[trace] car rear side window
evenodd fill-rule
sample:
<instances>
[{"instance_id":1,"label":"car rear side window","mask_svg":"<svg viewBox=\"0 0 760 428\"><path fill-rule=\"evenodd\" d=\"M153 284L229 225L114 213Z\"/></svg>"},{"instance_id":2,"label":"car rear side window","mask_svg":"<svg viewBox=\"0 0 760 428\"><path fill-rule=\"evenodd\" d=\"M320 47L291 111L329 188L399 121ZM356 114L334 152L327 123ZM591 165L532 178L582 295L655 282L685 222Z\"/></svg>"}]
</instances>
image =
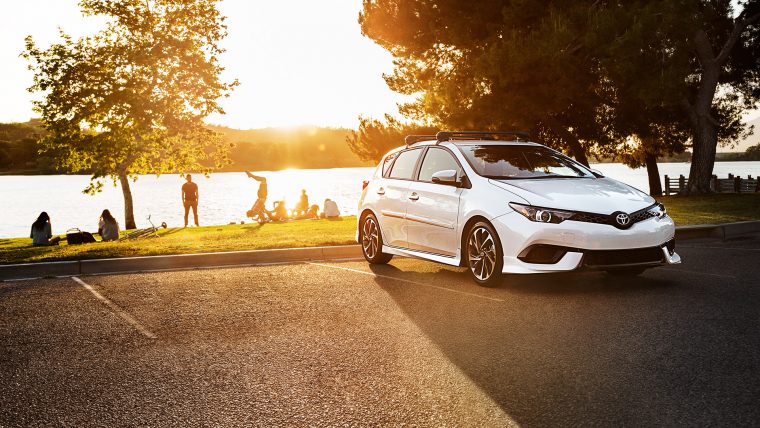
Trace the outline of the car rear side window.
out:
<instances>
[{"instance_id":1,"label":"car rear side window","mask_svg":"<svg viewBox=\"0 0 760 428\"><path fill-rule=\"evenodd\" d=\"M461 176L461 170L459 165L453 157L447 150L440 148L429 148L421 165L418 181L432 182L432 176L437 172L448 170L453 170L457 172L457 177Z\"/></svg>"},{"instance_id":2,"label":"car rear side window","mask_svg":"<svg viewBox=\"0 0 760 428\"><path fill-rule=\"evenodd\" d=\"M412 180L417 160L422 150L420 148L411 150L400 152L397 157L393 165L388 178Z\"/></svg>"},{"instance_id":3,"label":"car rear side window","mask_svg":"<svg viewBox=\"0 0 760 428\"><path fill-rule=\"evenodd\" d=\"M389 169L393 162L393 161L398 154L398 152L396 152L388 155L384 160L382 166L382 175L383 177L387 177L389 172Z\"/></svg>"}]
</instances>

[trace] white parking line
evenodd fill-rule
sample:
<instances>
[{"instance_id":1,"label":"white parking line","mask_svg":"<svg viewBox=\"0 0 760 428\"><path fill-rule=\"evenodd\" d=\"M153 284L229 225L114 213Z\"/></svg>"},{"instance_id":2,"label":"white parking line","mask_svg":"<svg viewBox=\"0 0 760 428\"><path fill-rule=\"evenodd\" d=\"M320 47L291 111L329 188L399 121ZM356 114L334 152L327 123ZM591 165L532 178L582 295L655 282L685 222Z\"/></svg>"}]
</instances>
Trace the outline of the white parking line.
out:
<instances>
[{"instance_id":1,"label":"white parking line","mask_svg":"<svg viewBox=\"0 0 760 428\"><path fill-rule=\"evenodd\" d=\"M420 286L438 289L450 292L493 301L504 302L503 299L494 298L481 295L448 288L400 278L392 276L376 274L376 273L359 270L345 267L312 262L308 262L308 264L325 267L344 270L356 273L394 280L396 281L408 283Z\"/></svg>"},{"instance_id":2,"label":"white parking line","mask_svg":"<svg viewBox=\"0 0 760 428\"><path fill-rule=\"evenodd\" d=\"M86 283L76 276L72 276L71 278L93 294L96 298L109 307L112 311L118 315L142 334L151 339L157 339L157 336L148 330L135 319L117 305L96 291L93 287Z\"/></svg>"},{"instance_id":3,"label":"white parking line","mask_svg":"<svg viewBox=\"0 0 760 428\"><path fill-rule=\"evenodd\" d=\"M705 246L697 246L679 245L680 248L700 249L704 248L705 249L713 249L726 250L749 251L760 251L760 248L747 248L727 247Z\"/></svg>"}]
</instances>

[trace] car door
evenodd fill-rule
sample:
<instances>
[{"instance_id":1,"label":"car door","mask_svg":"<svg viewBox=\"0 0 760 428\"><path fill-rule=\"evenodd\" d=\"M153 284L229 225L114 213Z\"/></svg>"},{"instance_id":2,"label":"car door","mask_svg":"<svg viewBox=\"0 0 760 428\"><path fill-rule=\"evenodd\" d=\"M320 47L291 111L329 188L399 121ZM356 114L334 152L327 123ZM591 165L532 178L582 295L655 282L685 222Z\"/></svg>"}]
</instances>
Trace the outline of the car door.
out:
<instances>
[{"instance_id":1,"label":"car door","mask_svg":"<svg viewBox=\"0 0 760 428\"><path fill-rule=\"evenodd\" d=\"M406 225L406 212L409 194L408 190L416 171L417 163L423 149L417 148L399 152L389 170L376 190L379 200L380 224L385 244L397 247L408 248Z\"/></svg>"},{"instance_id":2,"label":"car door","mask_svg":"<svg viewBox=\"0 0 760 428\"><path fill-rule=\"evenodd\" d=\"M435 183L432 182L432 176L437 172L447 170L457 170L457 178L461 178L463 171L460 165L447 149L440 147L429 147L426 152L419 168L418 178L408 186L409 201L406 212L407 226L407 237L410 249L448 256L455 256L460 242L456 233L460 198L463 189L455 186Z\"/></svg>"}]
</instances>

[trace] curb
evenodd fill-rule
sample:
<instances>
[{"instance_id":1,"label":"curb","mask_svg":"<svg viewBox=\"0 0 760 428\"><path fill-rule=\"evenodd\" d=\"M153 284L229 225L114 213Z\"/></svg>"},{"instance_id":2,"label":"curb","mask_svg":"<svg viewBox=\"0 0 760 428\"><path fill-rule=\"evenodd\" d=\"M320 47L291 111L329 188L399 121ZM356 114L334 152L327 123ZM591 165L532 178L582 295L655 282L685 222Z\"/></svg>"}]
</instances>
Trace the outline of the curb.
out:
<instances>
[{"instance_id":1,"label":"curb","mask_svg":"<svg viewBox=\"0 0 760 428\"><path fill-rule=\"evenodd\" d=\"M719 238L725 240L756 233L760 233L760 221L746 221L713 225L703 225L683 226L677 227L675 236L677 240L683 240L703 238Z\"/></svg>"},{"instance_id":2,"label":"curb","mask_svg":"<svg viewBox=\"0 0 760 428\"><path fill-rule=\"evenodd\" d=\"M119 258L0 265L0 281L49 277L170 270L253 265L259 264L307 261L353 259L362 257L360 245L319 247L283 249L239 251L229 252L150 256ZM708 238L732 239L741 236L760 233L760 221L747 221L724 224L684 226L677 227L675 235L677 240Z\"/></svg>"},{"instance_id":3,"label":"curb","mask_svg":"<svg viewBox=\"0 0 760 428\"><path fill-rule=\"evenodd\" d=\"M244 251L174 255L149 256L103 259L0 265L0 280L34 279L48 277L85 275L202 268L239 266L274 263L350 259L362 257L360 245L339 246Z\"/></svg>"}]
</instances>

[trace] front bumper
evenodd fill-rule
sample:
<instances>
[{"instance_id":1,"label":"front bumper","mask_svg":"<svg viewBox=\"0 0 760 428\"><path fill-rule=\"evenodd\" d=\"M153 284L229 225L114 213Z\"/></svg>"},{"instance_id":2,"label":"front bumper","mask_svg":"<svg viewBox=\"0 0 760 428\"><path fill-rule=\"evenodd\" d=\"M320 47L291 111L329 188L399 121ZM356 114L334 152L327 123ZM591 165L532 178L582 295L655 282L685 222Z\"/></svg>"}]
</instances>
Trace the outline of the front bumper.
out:
<instances>
[{"instance_id":1,"label":"front bumper","mask_svg":"<svg viewBox=\"0 0 760 428\"><path fill-rule=\"evenodd\" d=\"M495 218L492 222L500 237L504 254L503 273L544 273L568 271L579 269L595 269L606 270L655 266L680 263L680 257L674 250L675 225L669 217L648 219L635 224L628 229L621 230L609 225L570 221L554 224L531 222L518 213L511 213Z\"/></svg>"}]
</instances>

